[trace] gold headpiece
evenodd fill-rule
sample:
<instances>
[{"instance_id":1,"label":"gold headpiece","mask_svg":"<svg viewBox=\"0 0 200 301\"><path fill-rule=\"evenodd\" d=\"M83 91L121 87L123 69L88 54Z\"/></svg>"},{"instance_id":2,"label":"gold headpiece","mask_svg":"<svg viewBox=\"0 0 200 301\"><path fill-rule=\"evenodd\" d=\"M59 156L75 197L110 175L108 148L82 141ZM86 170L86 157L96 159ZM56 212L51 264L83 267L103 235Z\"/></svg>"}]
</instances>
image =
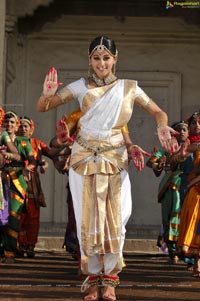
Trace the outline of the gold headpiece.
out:
<instances>
[{"instance_id":1,"label":"gold headpiece","mask_svg":"<svg viewBox=\"0 0 200 301\"><path fill-rule=\"evenodd\" d=\"M103 44L103 37L101 37L100 44L95 47L98 52L100 52L104 51L105 47L106 48Z\"/></svg>"},{"instance_id":2,"label":"gold headpiece","mask_svg":"<svg viewBox=\"0 0 200 301\"><path fill-rule=\"evenodd\" d=\"M101 53L102 52L105 50L112 56L117 57L118 53L117 49L115 54L114 54L103 44L103 40L104 38L102 35L100 42L100 44L95 46L91 52L90 54L88 49L88 54L90 58L95 50L96 51L97 51Z\"/></svg>"}]
</instances>

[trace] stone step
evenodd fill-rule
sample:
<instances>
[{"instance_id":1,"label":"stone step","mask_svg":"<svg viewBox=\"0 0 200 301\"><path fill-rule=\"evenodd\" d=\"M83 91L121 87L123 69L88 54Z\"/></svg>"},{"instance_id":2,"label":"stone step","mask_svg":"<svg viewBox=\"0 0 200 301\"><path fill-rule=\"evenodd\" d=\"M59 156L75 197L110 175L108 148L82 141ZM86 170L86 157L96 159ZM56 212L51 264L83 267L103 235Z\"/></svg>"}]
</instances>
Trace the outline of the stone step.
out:
<instances>
[{"instance_id":1,"label":"stone step","mask_svg":"<svg viewBox=\"0 0 200 301\"><path fill-rule=\"evenodd\" d=\"M137 252L148 253L162 253L162 251L156 246L158 234L159 234L160 226L156 225L143 226L139 226L135 225L127 228L126 238L124 248L124 252L129 253ZM39 249L46 250L61 250L63 245L65 231L66 225L64 224L59 224L41 223L39 236L37 245L35 246Z\"/></svg>"},{"instance_id":2,"label":"stone step","mask_svg":"<svg viewBox=\"0 0 200 301\"><path fill-rule=\"evenodd\" d=\"M126 253L162 253L158 247L156 245L157 240L153 239L142 239L130 238L125 240L124 251ZM63 245L63 237L49 236L39 236L38 241L36 248L42 250L61 250Z\"/></svg>"},{"instance_id":3,"label":"stone step","mask_svg":"<svg viewBox=\"0 0 200 301\"><path fill-rule=\"evenodd\" d=\"M148 238L157 239L160 229L160 225L131 225L133 226L128 225L126 228L126 238ZM42 236L51 236L64 237L65 232L66 228L66 224L62 223L44 223L44 222L40 224L40 230L39 235Z\"/></svg>"}]
</instances>

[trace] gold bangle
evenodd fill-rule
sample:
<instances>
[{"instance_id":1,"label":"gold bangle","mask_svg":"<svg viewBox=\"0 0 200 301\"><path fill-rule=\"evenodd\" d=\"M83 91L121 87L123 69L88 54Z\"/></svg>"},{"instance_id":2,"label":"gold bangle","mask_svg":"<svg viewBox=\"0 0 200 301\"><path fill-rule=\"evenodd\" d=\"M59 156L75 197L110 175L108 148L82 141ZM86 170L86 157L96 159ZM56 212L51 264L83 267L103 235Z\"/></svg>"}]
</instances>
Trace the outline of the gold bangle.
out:
<instances>
[{"instance_id":1,"label":"gold bangle","mask_svg":"<svg viewBox=\"0 0 200 301\"><path fill-rule=\"evenodd\" d=\"M39 99L40 103L41 102L45 109L46 112L49 108L50 103L54 95L47 97L46 97L42 94Z\"/></svg>"}]
</instances>

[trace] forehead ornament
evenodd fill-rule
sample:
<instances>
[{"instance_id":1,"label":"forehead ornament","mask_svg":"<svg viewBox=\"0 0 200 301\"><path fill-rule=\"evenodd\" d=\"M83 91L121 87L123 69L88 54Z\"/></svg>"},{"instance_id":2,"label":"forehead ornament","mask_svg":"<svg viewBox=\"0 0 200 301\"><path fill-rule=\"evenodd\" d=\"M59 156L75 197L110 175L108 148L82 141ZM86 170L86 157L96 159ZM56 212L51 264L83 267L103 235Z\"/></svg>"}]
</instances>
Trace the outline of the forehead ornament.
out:
<instances>
[{"instance_id":1,"label":"forehead ornament","mask_svg":"<svg viewBox=\"0 0 200 301\"><path fill-rule=\"evenodd\" d=\"M101 37L100 44L95 47L97 51L101 53L102 51L103 53L104 49L106 49L106 48L103 44L103 37Z\"/></svg>"}]
</instances>

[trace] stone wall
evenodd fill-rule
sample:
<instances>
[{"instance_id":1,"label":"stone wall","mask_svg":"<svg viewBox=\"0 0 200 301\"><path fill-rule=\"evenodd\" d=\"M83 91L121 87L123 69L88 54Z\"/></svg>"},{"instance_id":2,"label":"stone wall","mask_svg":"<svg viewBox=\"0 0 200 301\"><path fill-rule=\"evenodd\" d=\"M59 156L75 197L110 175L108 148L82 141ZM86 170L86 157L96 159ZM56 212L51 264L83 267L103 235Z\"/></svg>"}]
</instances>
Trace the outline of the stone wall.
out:
<instances>
[{"instance_id":1,"label":"stone wall","mask_svg":"<svg viewBox=\"0 0 200 301\"><path fill-rule=\"evenodd\" d=\"M33 118L36 126L35 136L48 142L55 133L55 124L65 111L67 115L77 107L77 103L71 104L46 113L38 113L35 108L37 99L41 92L43 80L48 69L53 66L59 70L60 81L67 83L81 76L86 76L88 67L87 50L90 40L97 35L107 35L115 39L119 52L119 61L117 65L117 74L121 77L132 78L138 80L140 86L168 113L170 123L186 117L199 108L199 99L200 95L199 84L200 71L197 65L200 51L200 28L196 25L188 24L181 18L126 17L124 23L116 18L107 16L80 16L64 15L56 20L47 22L40 30L25 34L15 32L11 40L11 35L7 48L8 56L14 63L15 75L6 87L6 105L15 104L19 114L24 114ZM160 179L154 177L152 170L146 169L140 173L130 166L130 173L133 190L133 213L129 224L142 225L159 225L161 221L160 206L157 202L157 188ZM43 222L52 222L61 223L66 221L66 187L67 177L57 173L50 162L50 167L45 176L41 176L48 207L42 211L41 218ZM149 151L151 151L154 145L159 145L155 130L155 124L152 118L139 108L135 108L129 127L130 133L134 141ZM15 45L15 50L13 55L13 45Z\"/></svg>"}]
</instances>

